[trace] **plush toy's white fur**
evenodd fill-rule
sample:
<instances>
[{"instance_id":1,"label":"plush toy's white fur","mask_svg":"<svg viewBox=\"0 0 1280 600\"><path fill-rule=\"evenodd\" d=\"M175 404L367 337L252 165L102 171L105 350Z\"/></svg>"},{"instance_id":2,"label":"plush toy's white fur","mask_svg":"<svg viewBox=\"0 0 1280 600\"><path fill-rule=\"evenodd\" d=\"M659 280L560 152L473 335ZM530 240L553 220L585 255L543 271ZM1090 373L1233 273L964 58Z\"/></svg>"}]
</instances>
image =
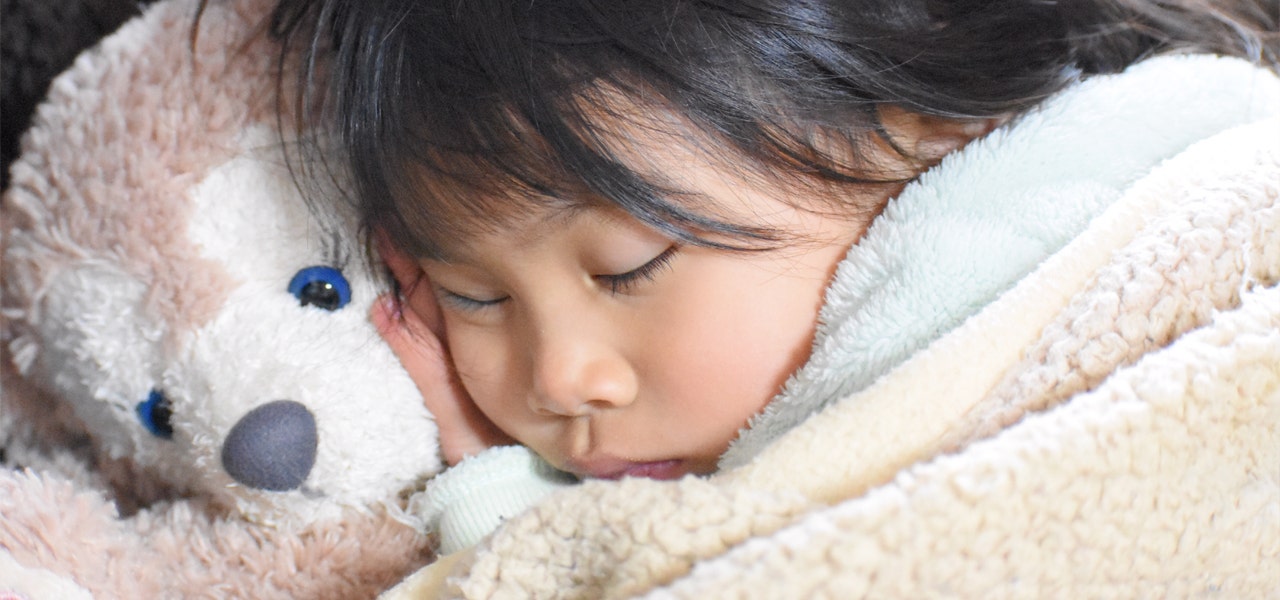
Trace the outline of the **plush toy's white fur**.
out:
<instances>
[{"instance_id":1,"label":"plush toy's white fur","mask_svg":"<svg viewBox=\"0 0 1280 600\"><path fill-rule=\"evenodd\" d=\"M346 204L323 180L296 186L282 148L277 119L276 47L264 29L267 0L212 0L194 30L195 0L167 0L106 39L55 81L27 136L2 208L4 391L0 401L0 445L8 468L0 474L0 564L10 573L60 577L101 597L350 597L375 593L427 558L425 541L400 509L407 496L441 468L435 426L413 385L367 319L384 279L370 268ZM322 267L320 280L351 289L334 310L303 302L295 276L308 267Z\"/></svg>"}]
</instances>

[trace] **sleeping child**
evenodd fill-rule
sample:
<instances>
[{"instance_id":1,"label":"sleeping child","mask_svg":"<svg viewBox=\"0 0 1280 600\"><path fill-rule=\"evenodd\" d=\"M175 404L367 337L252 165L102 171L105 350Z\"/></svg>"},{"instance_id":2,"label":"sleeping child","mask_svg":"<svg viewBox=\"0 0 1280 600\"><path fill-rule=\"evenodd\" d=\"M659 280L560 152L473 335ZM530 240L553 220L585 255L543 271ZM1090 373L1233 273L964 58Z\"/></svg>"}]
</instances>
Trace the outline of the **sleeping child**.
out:
<instances>
[{"instance_id":1,"label":"sleeping child","mask_svg":"<svg viewBox=\"0 0 1280 600\"><path fill-rule=\"evenodd\" d=\"M871 384L988 305L1074 239L1142 177L1203 139L1280 113L1274 2L1015 1L595 2L587 1L345 2L338 0L281 0L278 33L327 55L311 83L334 120L361 215L399 289L375 308L372 318L415 381L439 424L445 458L454 467L430 484L423 510L447 555L468 547L554 490L592 480L700 478L740 467L813 415Z\"/></svg>"}]
</instances>

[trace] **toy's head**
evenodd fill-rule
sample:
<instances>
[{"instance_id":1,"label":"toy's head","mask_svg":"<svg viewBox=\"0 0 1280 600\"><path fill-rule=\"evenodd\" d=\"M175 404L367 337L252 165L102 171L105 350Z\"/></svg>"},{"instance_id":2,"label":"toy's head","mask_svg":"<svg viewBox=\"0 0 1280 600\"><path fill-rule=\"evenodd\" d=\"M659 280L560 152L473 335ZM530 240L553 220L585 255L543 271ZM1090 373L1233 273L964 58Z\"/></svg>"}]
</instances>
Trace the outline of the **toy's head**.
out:
<instances>
[{"instance_id":1,"label":"toy's head","mask_svg":"<svg viewBox=\"0 0 1280 600\"><path fill-rule=\"evenodd\" d=\"M284 158L277 122L277 49L261 23L273 3L266 0L211 0L193 32L196 0L161 1L92 50L55 81L27 136L2 208L5 356L28 382L74 410L102 460L129 460L137 472L189 495L264 521L310 521L340 509L390 503L440 469L436 429L415 388L368 320L368 312L386 279L370 268L350 210L324 178L297 185Z\"/></svg>"}]
</instances>

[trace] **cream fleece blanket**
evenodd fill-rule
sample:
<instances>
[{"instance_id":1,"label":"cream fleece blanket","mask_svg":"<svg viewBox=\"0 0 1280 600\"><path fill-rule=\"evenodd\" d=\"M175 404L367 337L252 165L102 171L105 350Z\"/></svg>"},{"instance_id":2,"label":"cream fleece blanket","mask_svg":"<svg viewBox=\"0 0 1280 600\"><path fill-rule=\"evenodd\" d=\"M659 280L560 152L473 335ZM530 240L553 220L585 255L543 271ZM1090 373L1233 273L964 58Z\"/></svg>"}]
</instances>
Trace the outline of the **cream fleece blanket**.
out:
<instances>
[{"instance_id":1,"label":"cream fleece blanket","mask_svg":"<svg viewBox=\"0 0 1280 600\"><path fill-rule=\"evenodd\" d=\"M1280 163L1280 120L1269 119L1210 136L1138 179L1068 243L978 313L860 391L844 396L718 476L674 481L590 482L555 495L506 524L480 546L450 561L445 596L475 598L696 598L1158 596L1263 597L1280 591L1280 378Z\"/></svg>"}]
</instances>

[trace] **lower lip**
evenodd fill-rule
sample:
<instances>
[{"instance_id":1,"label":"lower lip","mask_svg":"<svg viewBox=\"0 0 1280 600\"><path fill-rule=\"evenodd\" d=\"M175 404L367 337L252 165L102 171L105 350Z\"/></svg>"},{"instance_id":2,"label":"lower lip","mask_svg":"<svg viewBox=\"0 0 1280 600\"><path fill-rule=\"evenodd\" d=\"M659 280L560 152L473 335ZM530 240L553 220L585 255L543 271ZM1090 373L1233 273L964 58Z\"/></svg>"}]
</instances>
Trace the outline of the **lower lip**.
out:
<instances>
[{"instance_id":1,"label":"lower lip","mask_svg":"<svg viewBox=\"0 0 1280 600\"><path fill-rule=\"evenodd\" d=\"M616 480L624 477L643 478L659 480L671 480L680 478L685 474L680 460L667 460L634 464L620 471L599 477L601 479L607 479Z\"/></svg>"}]
</instances>

